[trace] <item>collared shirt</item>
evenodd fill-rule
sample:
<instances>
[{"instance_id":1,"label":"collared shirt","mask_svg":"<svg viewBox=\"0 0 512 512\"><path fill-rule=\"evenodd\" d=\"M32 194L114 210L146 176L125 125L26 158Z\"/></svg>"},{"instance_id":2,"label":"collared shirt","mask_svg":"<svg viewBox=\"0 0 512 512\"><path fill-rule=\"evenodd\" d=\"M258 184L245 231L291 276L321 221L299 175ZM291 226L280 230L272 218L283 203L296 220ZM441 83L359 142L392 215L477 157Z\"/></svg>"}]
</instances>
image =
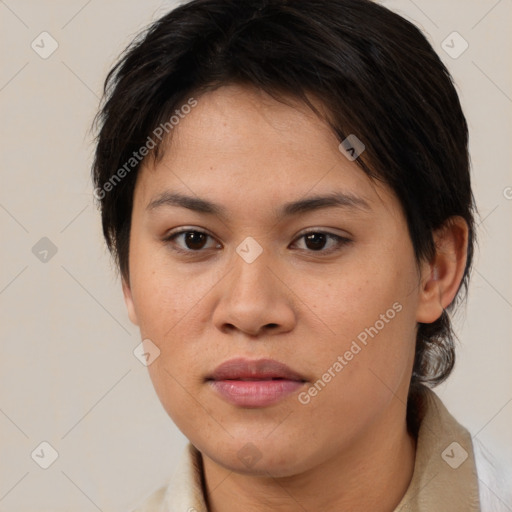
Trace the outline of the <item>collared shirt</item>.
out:
<instances>
[{"instance_id":1,"label":"collared shirt","mask_svg":"<svg viewBox=\"0 0 512 512\"><path fill-rule=\"evenodd\" d=\"M437 395L431 389L426 389L424 413L418 430L415 461L412 479L406 492L394 512L480 512L479 482L475 460L475 453L470 433L453 418ZM208 512L204 496L202 482L202 464L201 455L195 447L189 443L184 452L174 475L167 485L154 492L142 505L132 512Z\"/></svg>"}]
</instances>

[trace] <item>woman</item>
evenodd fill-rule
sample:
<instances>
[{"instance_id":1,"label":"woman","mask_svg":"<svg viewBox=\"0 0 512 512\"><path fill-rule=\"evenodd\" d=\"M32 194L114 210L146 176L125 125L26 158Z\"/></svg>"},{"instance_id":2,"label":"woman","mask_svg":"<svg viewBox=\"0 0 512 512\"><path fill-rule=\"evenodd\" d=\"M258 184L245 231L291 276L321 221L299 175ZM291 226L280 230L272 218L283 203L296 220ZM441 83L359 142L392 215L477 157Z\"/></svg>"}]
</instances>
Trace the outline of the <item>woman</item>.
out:
<instances>
[{"instance_id":1,"label":"woman","mask_svg":"<svg viewBox=\"0 0 512 512\"><path fill-rule=\"evenodd\" d=\"M420 31L401 17L368 0L270 0L266 1L192 0L157 21L127 51L107 78L93 173L106 240L119 265L129 317L141 330L143 355L157 393L166 411L190 442L170 485L156 491L138 510L151 511L319 510L382 511L486 511L488 487L480 484L479 452L468 431L452 417L430 388L446 379L454 366L453 334L448 313L468 284L475 236L474 202L470 184L467 124L449 73ZM496 480L490 494L504 496Z\"/></svg>"}]
</instances>

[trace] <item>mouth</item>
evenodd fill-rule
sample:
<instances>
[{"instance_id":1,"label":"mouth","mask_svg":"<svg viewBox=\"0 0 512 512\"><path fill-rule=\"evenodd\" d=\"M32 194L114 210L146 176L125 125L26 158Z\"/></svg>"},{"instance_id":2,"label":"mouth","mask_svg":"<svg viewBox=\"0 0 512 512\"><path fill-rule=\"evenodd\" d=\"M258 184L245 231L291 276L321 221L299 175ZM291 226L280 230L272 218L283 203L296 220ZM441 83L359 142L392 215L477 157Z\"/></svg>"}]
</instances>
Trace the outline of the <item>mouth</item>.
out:
<instances>
[{"instance_id":1,"label":"mouth","mask_svg":"<svg viewBox=\"0 0 512 512\"><path fill-rule=\"evenodd\" d=\"M206 379L207 383L225 400L234 405L251 408L268 406L277 403L304 385L307 379L284 364L274 360L268 359L250 360L242 358L238 358L224 362L213 371Z\"/></svg>"}]
</instances>

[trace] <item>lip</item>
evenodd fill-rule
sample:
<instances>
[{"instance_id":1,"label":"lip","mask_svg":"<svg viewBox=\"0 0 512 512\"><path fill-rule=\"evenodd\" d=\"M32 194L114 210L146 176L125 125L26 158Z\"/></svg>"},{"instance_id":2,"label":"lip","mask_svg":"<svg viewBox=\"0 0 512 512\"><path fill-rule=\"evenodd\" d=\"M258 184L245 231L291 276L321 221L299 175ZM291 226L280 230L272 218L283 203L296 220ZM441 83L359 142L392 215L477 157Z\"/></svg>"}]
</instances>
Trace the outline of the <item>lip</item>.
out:
<instances>
[{"instance_id":1,"label":"lip","mask_svg":"<svg viewBox=\"0 0 512 512\"><path fill-rule=\"evenodd\" d=\"M251 360L243 358L235 358L227 361L218 366L207 379L208 384L228 402L241 407L263 407L271 405L283 399L304 385L306 379L298 373L294 371L284 364L272 359Z\"/></svg>"}]
</instances>

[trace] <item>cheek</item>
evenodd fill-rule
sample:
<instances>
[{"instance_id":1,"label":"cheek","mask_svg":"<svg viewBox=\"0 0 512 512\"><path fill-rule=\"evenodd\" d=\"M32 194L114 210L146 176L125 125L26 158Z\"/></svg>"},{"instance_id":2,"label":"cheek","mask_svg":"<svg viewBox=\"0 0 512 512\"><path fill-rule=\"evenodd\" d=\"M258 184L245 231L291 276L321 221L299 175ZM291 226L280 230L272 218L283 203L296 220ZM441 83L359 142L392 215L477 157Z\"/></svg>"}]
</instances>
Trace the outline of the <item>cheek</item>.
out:
<instances>
[{"instance_id":1,"label":"cheek","mask_svg":"<svg viewBox=\"0 0 512 512\"><path fill-rule=\"evenodd\" d=\"M415 308L415 296L412 292L414 284L414 267L407 261L396 262L392 260L388 261L360 260L355 259L336 273L332 273L319 279L312 279L308 276L299 276L294 281L301 294L301 298L326 324L340 341L354 338L361 332L377 323L379 331L383 330L383 321L387 331L392 330L388 327L401 323L394 318L407 316L396 314L398 308L402 311Z\"/></svg>"},{"instance_id":2,"label":"cheek","mask_svg":"<svg viewBox=\"0 0 512 512\"><path fill-rule=\"evenodd\" d=\"M133 242L131 249L131 264L130 268L132 288L132 293L142 335L148 337L154 336L156 344L176 333L195 325L194 318L197 314L201 300L208 292L215 282L215 275L199 271L193 275L189 272L184 271L183 266L174 265L163 247L142 238L139 243Z\"/></svg>"},{"instance_id":3,"label":"cheek","mask_svg":"<svg viewBox=\"0 0 512 512\"><path fill-rule=\"evenodd\" d=\"M203 374L205 363L214 358L214 348L208 343L204 344L204 331L211 317L206 308L209 293L223 275L216 272L207 272L197 271L192 274L169 264L170 259L165 257L164 251L148 245L147 247L135 247L132 256L131 275L132 293L142 339L149 338L160 350L159 357L148 368L155 390L171 416L176 420L172 411L189 410L192 404L188 403L190 396L183 389L194 389L199 383L199 376Z\"/></svg>"},{"instance_id":4,"label":"cheek","mask_svg":"<svg viewBox=\"0 0 512 512\"><path fill-rule=\"evenodd\" d=\"M348 392L360 397L366 396L370 401L380 386L385 396L391 393L386 388L396 389L404 382L408 382L415 348L417 298L413 292L416 275L413 256L398 260L391 258L385 261L381 259L379 263L370 260L358 262L326 283L318 284L310 298L319 306L314 310L331 331L327 341L313 359L317 373L324 375L341 356L343 369L336 374L342 376L331 389L340 396ZM333 393L332 400L337 399Z\"/></svg>"},{"instance_id":5,"label":"cheek","mask_svg":"<svg viewBox=\"0 0 512 512\"><path fill-rule=\"evenodd\" d=\"M322 306L317 312L335 333L327 336L325 342L313 344L313 350L303 354L311 363L316 379L306 391L307 395L302 395L304 406L310 416L321 415L325 431L342 433L348 438L355 436L367 424L371 423L398 398L405 404L414 355L415 339L415 306L407 292L409 284L373 275L369 278L361 281L354 279L327 287L330 292L322 297Z\"/></svg>"}]
</instances>

